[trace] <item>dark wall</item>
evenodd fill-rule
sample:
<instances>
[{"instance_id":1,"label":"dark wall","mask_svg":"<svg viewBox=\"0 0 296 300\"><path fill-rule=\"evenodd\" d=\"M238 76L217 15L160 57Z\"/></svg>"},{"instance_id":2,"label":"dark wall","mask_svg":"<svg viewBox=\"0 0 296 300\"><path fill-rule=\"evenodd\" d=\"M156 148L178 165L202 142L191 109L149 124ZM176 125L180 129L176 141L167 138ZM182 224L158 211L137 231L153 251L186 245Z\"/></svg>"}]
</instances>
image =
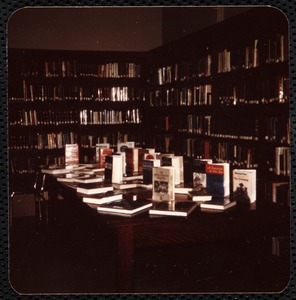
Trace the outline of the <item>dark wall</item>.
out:
<instances>
[{"instance_id":1,"label":"dark wall","mask_svg":"<svg viewBox=\"0 0 296 300\"><path fill-rule=\"evenodd\" d=\"M248 10L251 8L249 7L228 7L216 6L209 7L167 7L163 8L162 15L163 22L162 33L162 37L163 45L174 40L200 30L204 28L212 25L218 22Z\"/></svg>"},{"instance_id":2,"label":"dark wall","mask_svg":"<svg viewBox=\"0 0 296 300\"><path fill-rule=\"evenodd\" d=\"M217 17L221 16L226 18L246 10L246 7L225 7L211 7L91 7L87 8L61 7L46 7L42 8L30 7L18 10L10 18L8 24L8 46L12 48L82 50L117 51L147 51L213 24L217 22Z\"/></svg>"},{"instance_id":3,"label":"dark wall","mask_svg":"<svg viewBox=\"0 0 296 300\"><path fill-rule=\"evenodd\" d=\"M161 31L162 21L160 8L123 8L102 7L98 8L94 7L88 8L48 8L26 8L16 11L10 18L8 25L8 46L14 48L50 49L79 50L93 50L110 51L114 50L123 51L146 51L152 49L161 45Z\"/></svg>"}]
</instances>

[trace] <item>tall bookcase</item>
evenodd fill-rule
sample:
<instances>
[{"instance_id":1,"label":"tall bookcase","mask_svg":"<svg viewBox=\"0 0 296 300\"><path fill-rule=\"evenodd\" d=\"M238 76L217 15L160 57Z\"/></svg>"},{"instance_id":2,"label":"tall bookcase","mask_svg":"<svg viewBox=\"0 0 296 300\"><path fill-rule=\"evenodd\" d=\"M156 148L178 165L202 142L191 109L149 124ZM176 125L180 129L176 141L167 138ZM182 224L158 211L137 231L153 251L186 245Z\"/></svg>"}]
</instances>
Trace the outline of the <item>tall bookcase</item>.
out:
<instances>
[{"instance_id":1,"label":"tall bookcase","mask_svg":"<svg viewBox=\"0 0 296 300\"><path fill-rule=\"evenodd\" d=\"M134 140L139 147L145 142L143 127L145 96L145 69L143 65L143 54L138 52L101 52L41 50L28 50L9 49L9 126L10 182L16 182L18 186L26 179L31 179L38 165L45 164L55 164L59 165L64 163L64 147L66 143L78 143L80 150L80 162L88 162L94 160L96 143L110 143L111 147L115 147L119 141Z\"/></svg>"},{"instance_id":2,"label":"tall bookcase","mask_svg":"<svg viewBox=\"0 0 296 300\"><path fill-rule=\"evenodd\" d=\"M149 118L147 144L161 151L182 154L189 161L196 157L212 159L216 162L229 162L232 168L256 168L258 176L258 199L274 201L272 191L277 184L289 184L289 146L290 142L289 121L289 72L288 25L285 17L278 9L257 7L253 10L151 51L150 56L149 85L147 93L149 105Z\"/></svg>"}]
</instances>

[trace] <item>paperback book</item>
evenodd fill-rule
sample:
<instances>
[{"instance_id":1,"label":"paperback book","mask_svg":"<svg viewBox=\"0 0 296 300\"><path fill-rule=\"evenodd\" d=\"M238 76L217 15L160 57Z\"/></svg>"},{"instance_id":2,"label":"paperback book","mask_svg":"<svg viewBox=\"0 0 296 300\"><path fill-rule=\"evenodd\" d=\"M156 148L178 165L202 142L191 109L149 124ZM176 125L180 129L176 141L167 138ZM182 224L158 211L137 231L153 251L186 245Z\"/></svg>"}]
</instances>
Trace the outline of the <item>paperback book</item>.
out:
<instances>
[{"instance_id":1,"label":"paperback book","mask_svg":"<svg viewBox=\"0 0 296 300\"><path fill-rule=\"evenodd\" d=\"M148 214L153 215L174 216L179 216L186 217L197 207L198 203L189 201L185 202L177 201L167 201L165 202L161 202L155 203L151 209L150 209Z\"/></svg>"}]
</instances>

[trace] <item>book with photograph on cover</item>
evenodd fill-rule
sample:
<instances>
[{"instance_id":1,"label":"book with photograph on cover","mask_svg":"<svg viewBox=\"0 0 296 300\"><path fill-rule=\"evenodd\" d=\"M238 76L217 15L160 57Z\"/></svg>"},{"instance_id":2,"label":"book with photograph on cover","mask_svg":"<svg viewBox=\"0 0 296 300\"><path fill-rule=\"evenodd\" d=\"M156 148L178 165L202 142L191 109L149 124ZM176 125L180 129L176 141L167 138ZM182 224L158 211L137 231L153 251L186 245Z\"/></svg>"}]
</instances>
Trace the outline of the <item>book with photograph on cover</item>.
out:
<instances>
[{"instance_id":1,"label":"book with photograph on cover","mask_svg":"<svg viewBox=\"0 0 296 300\"><path fill-rule=\"evenodd\" d=\"M174 176L175 172L173 167L168 167L170 166L165 167L164 166L160 167L154 167L153 170L153 176L152 189L153 195L152 193L153 200L168 201L174 200L175 198L175 191Z\"/></svg>"},{"instance_id":2,"label":"book with photograph on cover","mask_svg":"<svg viewBox=\"0 0 296 300\"><path fill-rule=\"evenodd\" d=\"M252 203L256 202L256 169L234 169L233 172L233 199L247 202Z\"/></svg>"}]
</instances>

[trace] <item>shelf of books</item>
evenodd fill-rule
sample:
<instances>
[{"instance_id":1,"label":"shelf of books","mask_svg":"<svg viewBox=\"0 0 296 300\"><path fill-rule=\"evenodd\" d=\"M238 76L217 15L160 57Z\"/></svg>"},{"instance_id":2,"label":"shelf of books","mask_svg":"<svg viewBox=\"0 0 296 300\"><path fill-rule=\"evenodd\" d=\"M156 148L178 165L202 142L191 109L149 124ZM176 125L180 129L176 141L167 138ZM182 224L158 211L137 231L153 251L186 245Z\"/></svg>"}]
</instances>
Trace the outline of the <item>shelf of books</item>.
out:
<instances>
[{"instance_id":1,"label":"shelf of books","mask_svg":"<svg viewBox=\"0 0 296 300\"><path fill-rule=\"evenodd\" d=\"M280 11L270 8L257 8L237 17L235 17L151 51L151 65L149 73L150 79L147 93L150 113L149 122L150 133L147 144L162 152L170 152L184 156L184 159L191 161L196 158L209 159L218 163L230 163L231 169L257 169L258 198L276 202L274 194L275 186L284 183L289 187L290 154L289 150L290 138L289 113L289 56L287 19Z\"/></svg>"},{"instance_id":2,"label":"shelf of books","mask_svg":"<svg viewBox=\"0 0 296 300\"><path fill-rule=\"evenodd\" d=\"M143 111L145 100L143 54L136 52L110 52L9 49L9 140L10 162L10 175L32 174L39 165L63 165L65 161L65 145L78 143L80 150L80 163L95 160L95 144L104 142L116 146L118 142L122 142L131 139L140 145L144 142L142 126L143 122Z\"/></svg>"}]
</instances>

